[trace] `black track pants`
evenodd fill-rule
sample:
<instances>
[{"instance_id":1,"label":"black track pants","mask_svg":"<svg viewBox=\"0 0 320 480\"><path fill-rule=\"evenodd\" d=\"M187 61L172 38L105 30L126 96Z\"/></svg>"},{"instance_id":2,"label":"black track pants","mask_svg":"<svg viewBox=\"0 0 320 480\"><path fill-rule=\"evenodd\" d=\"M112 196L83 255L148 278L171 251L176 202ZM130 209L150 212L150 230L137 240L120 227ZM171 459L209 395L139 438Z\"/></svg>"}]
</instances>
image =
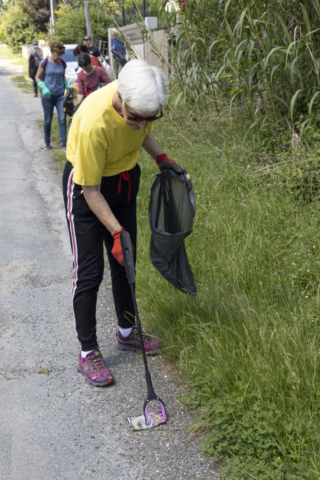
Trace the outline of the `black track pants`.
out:
<instances>
[{"instance_id":1,"label":"black track pants","mask_svg":"<svg viewBox=\"0 0 320 480\"><path fill-rule=\"evenodd\" d=\"M73 168L71 163L67 161L63 176L63 189L66 212L73 256L74 272L72 291L73 309L75 324L79 340L84 351L93 350L98 346L96 335L96 306L98 289L103 278L104 267L103 242L106 246L111 272L113 295L119 327L128 328L134 323L134 309L130 289L124 269L115 259L111 253L114 241L112 236L90 209L82 192L82 187L73 182ZM130 233L131 239L134 246L134 260L136 256L136 241L137 233L136 210L136 198L139 188L140 168L137 164L129 173L130 181L120 178L120 175L102 178L101 191L118 221L123 228Z\"/></svg>"}]
</instances>

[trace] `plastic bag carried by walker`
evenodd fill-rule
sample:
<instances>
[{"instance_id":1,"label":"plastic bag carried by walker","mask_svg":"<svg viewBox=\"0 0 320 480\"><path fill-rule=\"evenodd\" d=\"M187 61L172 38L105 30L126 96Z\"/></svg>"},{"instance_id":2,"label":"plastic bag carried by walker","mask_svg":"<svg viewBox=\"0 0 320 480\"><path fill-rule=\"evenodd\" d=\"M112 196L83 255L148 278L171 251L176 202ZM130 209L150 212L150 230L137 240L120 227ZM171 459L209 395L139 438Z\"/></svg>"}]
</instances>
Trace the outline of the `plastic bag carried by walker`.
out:
<instances>
[{"instance_id":1,"label":"plastic bag carried by walker","mask_svg":"<svg viewBox=\"0 0 320 480\"><path fill-rule=\"evenodd\" d=\"M193 231L193 224L196 208L195 196L189 174L185 173L179 175L170 169L165 169L158 175L151 189L149 209L149 220L152 234L150 245L150 254L152 263L167 281L183 292L196 296L197 294L193 275L188 260L184 240Z\"/></svg>"}]
</instances>

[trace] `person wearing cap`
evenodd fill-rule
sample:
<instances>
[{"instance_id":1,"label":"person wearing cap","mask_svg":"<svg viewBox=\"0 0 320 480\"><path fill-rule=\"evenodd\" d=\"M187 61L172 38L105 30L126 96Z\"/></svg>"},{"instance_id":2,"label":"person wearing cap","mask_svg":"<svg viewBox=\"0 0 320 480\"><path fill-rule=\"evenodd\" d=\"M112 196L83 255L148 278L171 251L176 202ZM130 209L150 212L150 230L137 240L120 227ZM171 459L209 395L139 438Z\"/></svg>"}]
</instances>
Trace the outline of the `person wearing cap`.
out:
<instances>
[{"instance_id":1,"label":"person wearing cap","mask_svg":"<svg viewBox=\"0 0 320 480\"><path fill-rule=\"evenodd\" d=\"M34 96L34 97L38 97L38 90L37 83L35 79L38 69L40 62L43 58L43 51L39 46L38 40L37 39L33 39L31 43L33 43L32 44L28 51L29 70L29 74L33 80ZM33 65L32 72L30 72L30 70L31 58L33 61Z\"/></svg>"},{"instance_id":2,"label":"person wearing cap","mask_svg":"<svg viewBox=\"0 0 320 480\"><path fill-rule=\"evenodd\" d=\"M92 40L90 36L86 36L84 39L84 43L86 46L88 50L87 53L90 53L88 54L92 55L98 59L101 64L103 64L103 59L101 55L100 50L96 47L94 46Z\"/></svg>"},{"instance_id":3,"label":"person wearing cap","mask_svg":"<svg viewBox=\"0 0 320 480\"><path fill-rule=\"evenodd\" d=\"M97 295L104 274L104 245L106 249L110 266L113 297L119 327L116 336L116 348L121 351L142 351L142 345L136 328L133 301L124 266L119 234L124 230L129 232L133 246L134 262L137 254L137 225L136 206L141 170L137 162L141 145L161 169L172 169L178 174L183 173L183 169L167 157L152 135L152 122L161 119L168 100L163 73L157 67L151 66L144 60L131 60L122 69L117 80L91 94L81 105L73 117L67 144L67 160L63 176L63 192L73 257L74 273L72 288L73 313L76 330L81 347L78 359L77 370L84 375L88 383L94 386L107 386L115 381L101 354L96 333L96 317ZM159 340L143 333L145 353L156 354L162 346Z\"/></svg>"}]
</instances>

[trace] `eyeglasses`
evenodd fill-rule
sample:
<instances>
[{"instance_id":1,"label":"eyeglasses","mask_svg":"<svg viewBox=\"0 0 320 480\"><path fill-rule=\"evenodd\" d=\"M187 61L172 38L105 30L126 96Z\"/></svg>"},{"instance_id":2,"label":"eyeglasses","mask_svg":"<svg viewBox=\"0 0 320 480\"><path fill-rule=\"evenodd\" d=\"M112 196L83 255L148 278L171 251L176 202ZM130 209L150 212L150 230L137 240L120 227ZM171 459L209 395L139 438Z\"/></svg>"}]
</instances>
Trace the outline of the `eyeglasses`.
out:
<instances>
[{"instance_id":1,"label":"eyeglasses","mask_svg":"<svg viewBox=\"0 0 320 480\"><path fill-rule=\"evenodd\" d=\"M161 108L160 113L160 114L154 116L146 117L141 117L137 115L130 115L127 110L126 107L125 103L124 105L126 113L127 119L127 120L135 122L144 122L144 121L148 122L152 122L159 119L163 117L163 112Z\"/></svg>"}]
</instances>

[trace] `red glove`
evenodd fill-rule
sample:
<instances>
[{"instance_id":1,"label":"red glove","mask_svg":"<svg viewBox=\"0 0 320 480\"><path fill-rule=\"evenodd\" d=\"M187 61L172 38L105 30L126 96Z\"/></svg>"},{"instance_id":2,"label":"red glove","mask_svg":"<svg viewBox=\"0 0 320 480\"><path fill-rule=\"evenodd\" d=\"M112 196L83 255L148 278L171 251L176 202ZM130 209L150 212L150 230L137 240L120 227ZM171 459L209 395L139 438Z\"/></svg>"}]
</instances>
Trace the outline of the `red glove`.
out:
<instances>
[{"instance_id":1,"label":"red glove","mask_svg":"<svg viewBox=\"0 0 320 480\"><path fill-rule=\"evenodd\" d=\"M112 235L114 239L114 244L111 252L114 257L120 264L120 265L124 266L123 255L121 244L120 235L121 232L126 230L124 228L120 228L122 229ZM131 241L132 251L135 249Z\"/></svg>"},{"instance_id":2,"label":"red glove","mask_svg":"<svg viewBox=\"0 0 320 480\"><path fill-rule=\"evenodd\" d=\"M159 167L160 171L164 170L165 169L171 169L175 171L175 173L179 174L184 173L184 170L178 165L173 161L169 159L165 153L160 155L156 158L156 162Z\"/></svg>"},{"instance_id":3,"label":"red glove","mask_svg":"<svg viewBox=\"0 0 320 480\"><path fill-rule=\"evenodd\" d=\"M121 244L120 237L120 233L126 229L122 228L121 229L121 230L112 235L114 239L114 244L111 252L114 257L120 264L120 265L124 266L123 258L123 254Z\"/></svg>"}]
</instances>

